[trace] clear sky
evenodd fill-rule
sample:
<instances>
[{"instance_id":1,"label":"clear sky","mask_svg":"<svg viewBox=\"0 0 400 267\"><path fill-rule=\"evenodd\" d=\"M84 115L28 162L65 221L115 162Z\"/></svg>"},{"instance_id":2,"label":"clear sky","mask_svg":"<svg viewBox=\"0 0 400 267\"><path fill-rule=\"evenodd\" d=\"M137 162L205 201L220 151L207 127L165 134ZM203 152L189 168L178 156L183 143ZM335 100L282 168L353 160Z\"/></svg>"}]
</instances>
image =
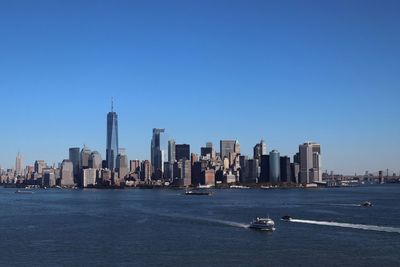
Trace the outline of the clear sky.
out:
<instances>
[{"instance_id":1,"label":"clear sky","mask_svg":"<svg viewBox=\"0 0 400 267\"><path fill-rule=\"evenodd\" d=\"M388 168L395 171L400 170L400 107L400 1L305 0L279 1L196 0L166 1L36 0L2 0L0 4L0 82L1 102L0 165L7 168L13 166L18 150L23 155L25 164L32 164L35 159L44 159L50 164L68 157L68 147L85 145L94 150L99 150L105 159L106 119L112 95L119 115L119 144L126 148L129 158L149 159L152 127L166 128L167 138L174 138L177 143L190 143L193 152L197 152L206 141L211 141L219 148L219 139L239 139L244 154L252 155L252 146L262 138L266 139L268 150L277 149L283 154L293 156L301 142L311 140L321 143L323 168L351 174Z\"/></svg>"}]
</instances>

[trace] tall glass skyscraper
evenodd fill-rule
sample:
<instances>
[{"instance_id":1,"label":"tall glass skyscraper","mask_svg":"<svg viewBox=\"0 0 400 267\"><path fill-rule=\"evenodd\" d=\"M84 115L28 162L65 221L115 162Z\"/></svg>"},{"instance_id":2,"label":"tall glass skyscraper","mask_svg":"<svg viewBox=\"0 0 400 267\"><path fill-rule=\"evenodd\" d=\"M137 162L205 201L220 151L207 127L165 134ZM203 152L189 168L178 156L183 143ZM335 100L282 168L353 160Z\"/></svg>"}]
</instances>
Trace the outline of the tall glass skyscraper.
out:
<instances>
[{"instance_id":1,"label":"tall glass skyscraper","mask_svg":"<svg viewBox=\"0 0 400 267\"><path fill-rule=\"evenodd\" d=\"M153 173L154 173L158 170L162 170L162 155L160 141L160 134L165 132L165 129L161 129L155 128L153 130L153 134L151 144L151 163L153 167Z\"/></svg>"},{"instance_id":2,"label":"tall glass skyscraper","mask_svg":"<svg viewBox=\"0 0 400 267\"><path fill-rule=\"evenodd\" d=\"M113 103L112 101L111 113L110 111L107 115L107 139L106 156L107 168L113 171L116 167L116 159L118 152L119 147L118 144L118 117L117 113L113 111Z\"/></svg>"},{"instance_id":3,"label":"tall glass skyscraper","mask_svg":"<svg viewBox=\"0 0 400 267\"><path fill-rule=\"evenodd\" d=\"M269 173L270 182L275 183L280 182L280 154L278 151L274 150L270 152L269 159L269 167L270 175Z\"/></svg>"}]
</instances>

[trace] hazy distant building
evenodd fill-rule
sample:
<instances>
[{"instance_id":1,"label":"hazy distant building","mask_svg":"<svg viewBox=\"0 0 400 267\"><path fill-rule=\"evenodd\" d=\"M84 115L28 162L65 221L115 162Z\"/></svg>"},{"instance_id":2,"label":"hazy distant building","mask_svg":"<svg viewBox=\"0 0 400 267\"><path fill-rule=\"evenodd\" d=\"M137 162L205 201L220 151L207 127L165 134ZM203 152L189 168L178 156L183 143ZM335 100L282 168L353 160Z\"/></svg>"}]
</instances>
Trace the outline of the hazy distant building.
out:
<instances>
[{"instance_id":1,"label":"hazy distant building","mask_svg":"<svg viewBox=\"0 0 400 267\"><path fill-rule=\"evenodd\" d=\"M300 182L299 178L300 168L300 164L298 163L291 163L291 181L295 183L299 183Z\"/></svg>"},{"instance_id":2,"label":"hazy distant building","mask_svg":"<svg viewBox=\"0 0 400 267\"><path fill-rule=\"evenodd\" d=\"M15 170L15 174L18 176L23 174L22 159L22 157L18 151L18 153L16 157Z\"/></svg>"},{"instance_id":3,"label":"hazy distant building","mask_svg":"<svg viewBox=\"0 0 400 267\"><path fill-rule=\"evenodd\" d=\"M274 150L273 149L270 153L269 158L269 165L270 171L269 178L271 183L277 183L281 181L280 172L280 154L278 151Z\"/></svg>"},{"instance_id":4,"label":"hazy distant building","mask_svg":"<svg viewBox=\"0 0 400 267\"><path fill-rule=\"evenodd\" d=\"M47 166L44 160L36 160L34 164L34 169L37 174L43 174L43 169L46 168L47 168Z\"/></svg>"},{"instance_id":5,"label":"hazy distant building","mask_svg":"<svg viewBox=\"0 0 400 267\"><path fill-rule=\"evenodd\" d=\"M72 186L76 183L74 183L73 169L73 165L72 161L68 160L63 160L62 164L61 165L61 181L60 185L63 186Z\"/></svg>"},{"instance_id":6,"label":"hazy distant building","mask_svg":"<svg viewBox=\"0 0 400 267\"><path fill-rule=\"evenodd\" d=\"M152 173L154 173L158 170L162 170L162 163L163 165L162 158L161 144L160 137L161 133L165 133L165 129L162 129L154 128L151 143L151 162L153 169Z\"/></svg>"},{"instance_id":7,"label":"hazy distant building","mask_svg":"<svg viewBox=\"0 0 400 267\"><path fill-rule=\"evenodd\" d=\"M299 146L300 166L300 183L310 183L315 182L322 181L321 157L321 148L319 144L311 142L307 142Z\"/></svg>"},{"instance_id":8,"label":"hazy distant building","mask_svg":"<svg viewBox=\"0 0 400 267\"><path fill-rule=\"evenodd\" d=\"M112 102L111 110L112 111L107 114L107 137L106 156L107 168L111 170L114 170L116 165L116 157L119 151L118 136L118 117L117 113L113 111L113 104Z\"/></svg>"},{"instance_id":9,"label":"hazy distant building","mask_svg":"<svg viewBox=\"0 0 400 267\"><path fill-rule=\"evenodd\" d=\"M128 160L127 155L120 154L117 156L116 165L116 169L119 177L122 181L125 177L129 172Z\"/></svg>"},{"instance_id":10,"label":"hazy distant building","mask_svg":"<svg viewBox=\"0 0 400 267\"><path fill-rule=\"evenodd\" d=\"M130 171L133 172L139 173L140 171L140 161L138 160L130 160Z\"/></svg>"},{"instance_id":11,"label":"hazy distant building","mask_svg":"<svg viewBox=\"0 0 400 267\"><path fill-rule=\"evenodd\" d=\"M102 159L100 153L97 151L93 151L90 155L88 163L89 163L89 168L96 169L101 169L102 167Z\"/></svg>"},{"instance_id":12,"label":"hazy distant building","mask_svg":"<svg viewBox=\"0 0 400 267\"><path fill-rule=\"evenodd\" d=\"M54 172L50 171L46 171L43 176L43 186L46 187L54 187L56 184L56 177Z\"/></svg>"},{"instance_id":13,"label":"hazy distant building","mask_svg":"<svg viewBox=\"0 0 400 267\"><path fill-rule=\"evenodd\" d=\"M202 179L201 184L206 185L215 185L215 170L213 169L207 169L202 172Z\"/></svg>"},{"instance_id":14,"label":"hazy distant building","mask_svg":"<svg viewBox=\"0 0 400 267\"><path fill-rule=\"evenodd\" d=\"M191 161L188 159L183 159L182 162L182 170L181 175L182 173L181 179L183 179L183 186L187 186L191 185Z\"/></svg>"},{"instance_id":15,"label":"hazy distant building","mask_svg":"<svg viewBox=\"0 0 400 267\"><path fill-rule=\"evenodd\" d=\"M150 170L152 169L150 161L146 160L143 160L141 164L141 179L145 181L149 181L151 178L152 171Z\"/></svg>"},{"instance_id":16,"label":"hazy distant building","mask_svg":"<svg viewBox=\"0 0 400 267\"><path fill-rule=\"evenodd\" d=\"M221 140L220 143L220 155L221 159L224 159L225 157L229 158L229 153L234 153L235 151L235 147L237 147L236 143L238 142L234 140ZM239 152L240 154L240 151Z\"/></svg>"},{"instance_id":17,"label":"hazy distant building","mask_svg":"<svg viewBox=\"0 0 400 267\"><path fill-rule=\"evenodd\" d=\"M176 144L175 147L175 156L176 161L182 160L185 159L190 160L190 145L186 144Z\"/></svg>"}]
</instances>

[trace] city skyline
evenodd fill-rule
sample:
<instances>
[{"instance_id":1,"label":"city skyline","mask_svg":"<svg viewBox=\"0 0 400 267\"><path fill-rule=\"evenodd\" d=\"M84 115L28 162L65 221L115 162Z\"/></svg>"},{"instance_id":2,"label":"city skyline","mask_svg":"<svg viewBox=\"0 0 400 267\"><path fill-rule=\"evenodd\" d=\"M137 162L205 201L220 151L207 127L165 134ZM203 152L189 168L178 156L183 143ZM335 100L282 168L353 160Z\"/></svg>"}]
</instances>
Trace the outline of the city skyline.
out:
<instances>
[{"instance_id":1,"label":"city skyline","mask_svg":"<svg viewBox=\"0 0 400 267\"><path fill-rule=\"evenodd\" d=\"M114 95L119 116L119 142L127 151L129 158L150 159L149 134L154 127L166 129L165 138L172 137L179 144L189 144L199 154L199 148L209 141L217 145L220 140L240 140L242 154L253 155L253 145L262 138L266 141L269 151L276 149L283 155L294 155L298 145L307 140L313 140L324 145L323 169L348 174L389 169L397 171L400 132L398 100L400 96L398 72L400 68L398 1L387 1L380 3L369 1L340 2L335 4L308 2L284 4L271 1L255 1L251 4L239 1L199 2L173 2L154 5L121 1L98 4L67 2L61 6L47 2L42 9L29 1L14 1L0 4L0 32L6 41L0 44L2 51L0 86L3 95L1 109L3 129L0 144L0 165L5 168L13 167L19 150L26 165L40 158L51 164L68 157L68 148L85 145L100 152L105 160L104 116L109 110L109 99Z\"/></svg>"},{"instance_id":2,"label":"city skyline","mask_svg":"<svg viewBox=\"0 0 400 267\"><path fill-rule=\"evenodd\" d=\"M107 113L106 148L112 142L115 150L115 141L118 153L111 153L114 162L116 162L117 157L120 153L125 155L130 160L153 161L152 152L157 151L154 156L154 159L163 160L155 165L162 164L158 168L164 172L163 166L164 162L169 162L169 141L176 143L174 139L167 139L172 135L164 128L153 128L153 134L150 143L149 158L128 157L126 149L118 146L118 114L114 109L114 101L112 98L111 103L111 111ZM229 140L219 139L218 142L211 142L209 140L193 150L189 148L189 152L200 155L204 145L213 145L214 150L219 143L219 148L218 153L227 150L235 153L238 146L238 153L251 159L255 159L256 153L262 153L259 155L266 155L270 153L277 153L283 156L288 156L290 160L295 160L296 154L301 154L303 146L310 144L317 144L310 141L300 142L298 146L298 150L294 149L294 153L281 153L278 146L271 149L267 149L268 144L263 137L259 143L255 142L252 150L250 145L246 152L240 153L241 146L239 140ZM76 157L71 155L71 150L76 150L80 154L86 149L91 153L90 147L83 143L82 151L80 147L69 147L69 157L67 157L53 161L43 160L50 166L60 164L62 165L64 161ZM44 159L35 158L32 162L26 162L19 150L14 160L14 165L6 168L0 164L0 167L4 169L14 169L16 172L17 162L23 162L27 164L20 166L23 169L28 166L33 166L35 161ZM358 173L362 175L365 172L377 174L380 171L387 170L391 173L400 173L397 169L383 168L373 170L367 169ZM321 177L323 171L338 173L348 175L353 175L354 173L342 173L326 168L324 164L317 177ZM110 169L115 169L118 164L110 164L106 158L108 155L107 148L104 151L106 166ZM321 161L320 152L320 146L318 143L318 153L319 153L317 161L319 166ZM307 151L307 159L311 157L311 161L315 161L312 154L310 156ZM97 152L95 147L93 152L98 154L101 160L102 153ZM179 146L192 146L189 144L175 144ZM263 151L255 151L260 149L260 143ZM301 179L308 181L309 177ZM90 153L86 156L88 161ZM226 152L222 158L227 157ZM168 137L163 137L165 135ZM301 171L299 175L301 176Z\"/></svg>"}]
</instances>

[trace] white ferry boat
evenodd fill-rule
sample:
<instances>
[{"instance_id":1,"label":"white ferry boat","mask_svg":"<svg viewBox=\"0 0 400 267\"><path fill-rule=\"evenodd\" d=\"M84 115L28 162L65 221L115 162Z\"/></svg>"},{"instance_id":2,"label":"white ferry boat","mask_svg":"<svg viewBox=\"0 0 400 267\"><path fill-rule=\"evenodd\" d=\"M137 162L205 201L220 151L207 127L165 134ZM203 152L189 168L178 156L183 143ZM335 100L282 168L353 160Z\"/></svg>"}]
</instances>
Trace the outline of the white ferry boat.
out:
<instances>
[{"instance_id":1,"label":"white ferry boat","mask_svg":"<svg viewBox=\"0 0 400 267\"><path fill-rule=\"evenodd\" d=\"M252 221L249 227L253 229L267 231L274 231L275 229L275 224L273 220L269 218L256 218L256 219Z\"/></svg>"}]
</instances>

